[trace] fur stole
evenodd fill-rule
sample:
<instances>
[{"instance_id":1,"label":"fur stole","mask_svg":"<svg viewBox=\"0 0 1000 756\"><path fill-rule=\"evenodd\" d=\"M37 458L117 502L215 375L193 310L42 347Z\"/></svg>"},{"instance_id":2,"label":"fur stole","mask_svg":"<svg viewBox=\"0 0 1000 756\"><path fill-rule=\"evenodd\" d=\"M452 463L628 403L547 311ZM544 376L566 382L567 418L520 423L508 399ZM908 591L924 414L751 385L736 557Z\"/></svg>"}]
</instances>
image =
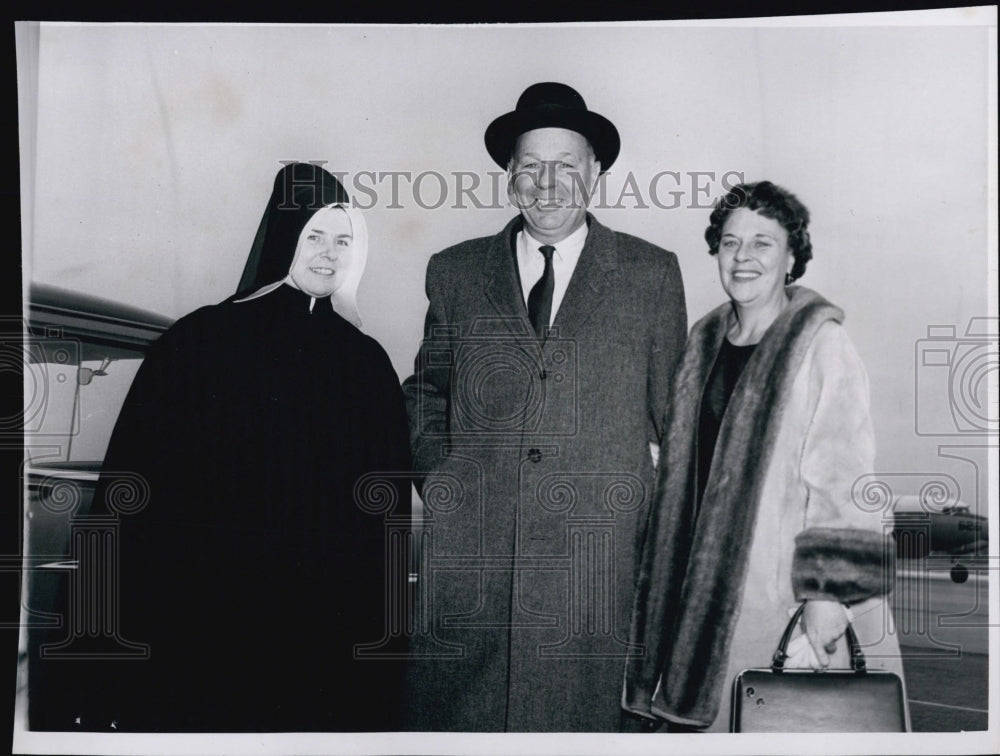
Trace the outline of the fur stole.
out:
<instances>
[{"instance_id":1,"label":"fur stole","mask_svg":"<svg viewBox=\"0 0 1000 756\"><path fill-rule=\"evenodd\" d=\"M694 326L673 386L673 395L664 420L666 433L637 578L631 635L634 651L627 661L623 708L652 717L654 695L657 713L668 712L672 720L704 728L715 720L724 688L730 644L740 609L752 536L761 492L791 387L818 329L827 321L843 322L842 311L808 288L788 287L791 301L758 344L732 394L716 443L716 455L725 459L725 465L713 465L699 512L695 510L698 417L703 390L731 321L731 303L716 308Z\"/></svg>"}]
</instances>

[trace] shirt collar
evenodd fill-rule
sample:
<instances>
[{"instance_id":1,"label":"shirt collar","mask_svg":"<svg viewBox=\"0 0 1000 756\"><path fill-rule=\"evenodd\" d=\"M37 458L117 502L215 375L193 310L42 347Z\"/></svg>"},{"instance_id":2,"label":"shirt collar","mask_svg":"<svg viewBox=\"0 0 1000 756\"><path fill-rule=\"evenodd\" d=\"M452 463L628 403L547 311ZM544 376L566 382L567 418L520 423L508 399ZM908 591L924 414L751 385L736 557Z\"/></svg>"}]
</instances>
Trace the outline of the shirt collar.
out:
<instances>
[{"instance_id":1,"label":"shirt collar","mask_svg":"<svg viewBox=\"0 0 1000 756\"><path fill-rule=\"evenodd\" d=\"M555 257L561 260L566 259L574 259L578 257L586 241L588 230L588 225L585 221L581 226L560 242L550 245L555 247ZM534 251L544 244L533 237L525 226L522 231L525 248L530 251Z\"/></svg>"}]
</instances>

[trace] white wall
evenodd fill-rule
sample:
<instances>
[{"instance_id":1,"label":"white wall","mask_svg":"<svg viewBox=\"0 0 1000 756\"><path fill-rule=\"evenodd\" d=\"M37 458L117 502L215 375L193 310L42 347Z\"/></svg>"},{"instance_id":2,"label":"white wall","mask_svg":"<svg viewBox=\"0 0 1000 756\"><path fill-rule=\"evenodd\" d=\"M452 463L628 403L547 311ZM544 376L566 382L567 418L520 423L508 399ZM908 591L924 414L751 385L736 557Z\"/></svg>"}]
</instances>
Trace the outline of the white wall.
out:
<instances>
[{"instance_id":1,"label":"white wall","mask_svg":"<svg viewBox=\"0 0 1000 756\"><path fill-rule=\"evenodd\" d=\"M40 37L33 249L25 250L26 278L98 294L175 316L233 293L280 160L321 160L353 179L359 171L476 172L495 171L481 139L489 120L510 109L523 89L534 81L557 80L576 86L591 108L613 119L622 134L622 154L606 181L611 205L631 172L649 204L648 183L662 170L682 173L681 186L663 178L660 194L684 189L683 208L642 208L629 196L621 209L595 209L601 221L676 251L682 265L692 322L724 298L702 238L709 195L692 193L690 172L714 172L717 180L698 179L716 197L722 173L738 170L749 180L769 178L790 188L812 209L815 258L803 281L847 310L847 326L869 370L881 470L902 473L903 489L919 488L923 475L943 471L960 476L963 496L973 501L981 482L970 464L946 462L937 445L966 438L916 434L916 347L929 325L952 324L962 333L971 317L987 315L987 150L992 32L984 25L944 27L702 28L672 26L444 27L83 26L43 25ZM405 181L394 210L384 180L376 206L367 211L372 248L359 299L367 330L383 343L402 379L411 371L424 315L423 273L430 254L461 239L495 233L512 214L511 208L456 209L454 191L439 210L420 209ZM946 386L921 407L932 429L953 426ZM425 203L436 199L437 183L423 184Z\"/></svg>"}]
</instances>

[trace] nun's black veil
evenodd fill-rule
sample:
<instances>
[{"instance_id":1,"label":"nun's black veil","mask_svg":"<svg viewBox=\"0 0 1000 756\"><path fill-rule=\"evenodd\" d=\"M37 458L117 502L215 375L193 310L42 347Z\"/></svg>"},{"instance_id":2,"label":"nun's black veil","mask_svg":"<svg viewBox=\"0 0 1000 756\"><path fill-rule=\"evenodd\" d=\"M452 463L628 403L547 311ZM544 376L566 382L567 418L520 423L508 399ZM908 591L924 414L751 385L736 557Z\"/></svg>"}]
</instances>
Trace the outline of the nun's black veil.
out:
<instances>
[{"instance_id":1,"label":"nun's black veil","mask_svg":"<svg viewBox=\"0 0 1000 756\"><path fill-rule=\"evenodd\" d=\"M311 163L290 163L280 170L276 176L271 194L259 226L236 293L236 299L247 296L264 286L284 278L289 272L300 233L311 216L323 207L335 203L347 203L348 197L341 183L331 174L319 165Z\"/></svg>"}]
</instances>

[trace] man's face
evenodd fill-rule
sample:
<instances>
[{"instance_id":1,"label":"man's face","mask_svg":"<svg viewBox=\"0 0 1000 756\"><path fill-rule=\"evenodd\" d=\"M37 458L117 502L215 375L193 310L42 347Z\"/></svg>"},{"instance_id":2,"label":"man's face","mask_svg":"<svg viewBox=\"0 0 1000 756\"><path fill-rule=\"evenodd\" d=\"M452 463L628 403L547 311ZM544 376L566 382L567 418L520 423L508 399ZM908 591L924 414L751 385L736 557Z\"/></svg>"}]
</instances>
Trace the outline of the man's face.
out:
<instances>
[{"instance_id":1,"label":"man's face","mask_svg":"<svg viewBox=\"0 0 1000 756\"><path fill-rule=\"evenodd\" d=\"M508 198L520 211L530 234L539 241L555 244L564 239L585 222L586 208L600 172L600 164L596 161L590 143L579 133L561 128L541 128L525 132L517 141L508 171Z\"/></svg>"}]
</instances>

